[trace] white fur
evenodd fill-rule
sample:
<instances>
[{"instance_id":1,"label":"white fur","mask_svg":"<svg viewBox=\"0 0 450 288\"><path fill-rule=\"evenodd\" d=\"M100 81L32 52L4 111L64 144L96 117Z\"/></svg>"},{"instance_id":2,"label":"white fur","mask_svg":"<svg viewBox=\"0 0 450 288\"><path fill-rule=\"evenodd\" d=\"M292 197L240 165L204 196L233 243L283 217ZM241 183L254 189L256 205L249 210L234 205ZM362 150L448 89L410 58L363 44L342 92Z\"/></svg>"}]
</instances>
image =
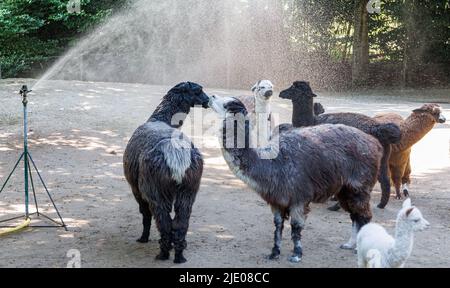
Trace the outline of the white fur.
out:
<instances>
[{"instance_id":1,"label":"white fur","mask_svg":"<svg viewBox=\"0 0 450 288\"><path fill-rule=\"evenodd\" d=\"M405 183L404 185L403 183L401 189L404 193L405 189L408 193L409 191L408 184Z\"/></svg>"},{"instance_id":2,"label":"white fur","mask_svg":"<svg viewBox=\"0 0 450 288\"><path fill-rule=\"evenodd\" d=\"M156 145L154 149L159 147L163 153L164 159L166 163L170 169L172 178L179 184L182 183L182 179L184 178L185 172L191 165L191 142L183 133L178 130L174 130L172 134L170 139L166 139L162 140ZM146 123L146 125L150 126L155 130L166 130L171 127L164 122L158 121L154 121Z\"/></svg>"},{"instance_id":3,"label":"white fur","mask_svg":"<svg viewBox=\"0 0 450 288\"><path fill-rule=\"evenodd\" d=\"M266 147L271 137L271 130L275 127L274 122L273 116L271 112L271 107L270 103L273 92L273 85L271 81L267 80L259 80L252 88L255 100L255 128L257 129L257 133L258 137L257 142L259 147ZM269 97L265 94L270 92L272 93Z\"/></svg>"},{"instance_id":4,"label":"white fur","mask_svg":"<svg viewBox=\"0 0 450 288\"><path fill-rule=\"evenodd\" d=\"M409 198L404 201L402 209L398 212L395 236L395 238L388 234L382 226L372 223L366 225L362 227L358 234L357 241L358 267L368 267L373 265L383 268L400 268L404 266L412 251L413 245L413 232L422 230L429 226L429 222L424 219L419 209L411 205L411 200Z\"/></svg>"},{"instance_id":5,"label":"white fur","mask_svg":"<svg viewBox=\"0 0 450 288\"><path fill-rule=\"evenodd\" d=\"M259 190L259 187L257 183L252 179L244 175L240 169L238 164L237 166L235 162L234 164L234 160L233 156L224 149L222 149L223 155L226 162L232 171L236 176L253 189L257 191Z\"/></svg>"},{"instance_id":6,"label":"white fur","mask_svg":"<svg viewBox=\"0 0 450 288\"><path fill-rule=\"evenodd\" d=\"M355 249L356 245L357 238L357 234L358 232L356 223L353 223L352 226L352 231L350 239L345 243L341 245L341 248L344 249L349 249L351 250Z\"/></svg>"},{"instance_id":7,"label":"white fur","mask_svg":"<svg viewBox=\"0 0 450 288\"><path fill-rule=\"evenodd\" d=\"M376 249L369 249L366 255L367 263L366 267L369 268L381 268L381 253Z\"/></svg>"},{"instance_id":8,"label":"white fur","mask_svg":"<svg viewBox=\"0 0 450 288\"><path fill-rule=\"evenodd\" d=\"M161 149L163 152L164 158L166 163L169 167L171 171L172 177L178 184L182 183L186 171L191 165L191 143L187 140L181 137L180 138L181 133L176 133L180 135L175 135L169 140L163 140L161 144Z\"/></svg>"},{"instance_id":9,"label":"white fur","mask_svg":"<svg viewBox=\"0 0 450 288\"><path fill-rule=\"evenodd\" d=\"M226 114L227 112L225 108L224 107L227 102L235 101L235 99L231 97L219 97L216 95L211 95L210 98L209 105L215 112L219 114L219 116L221 119L225 119L227 115Z\"/></svg>"}]
</instances>

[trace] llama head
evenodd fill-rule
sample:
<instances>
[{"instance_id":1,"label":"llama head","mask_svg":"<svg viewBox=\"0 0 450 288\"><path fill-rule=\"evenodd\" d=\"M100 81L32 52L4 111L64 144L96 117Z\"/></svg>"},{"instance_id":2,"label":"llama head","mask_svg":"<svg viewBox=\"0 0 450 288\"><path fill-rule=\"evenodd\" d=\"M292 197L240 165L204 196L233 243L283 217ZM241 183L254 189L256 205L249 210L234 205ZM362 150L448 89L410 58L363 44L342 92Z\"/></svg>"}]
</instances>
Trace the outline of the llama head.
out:
<instances>
[{"instance_id":1,"label":"llama head","mask_svg":"<svg viewBox=\"0 0 450 288\"><path fill-rule=\"evenodd\" d=\"M316 97L317 95L313 93L313 92L310 86L309 82L303 81L295 81L292 85L292 86L280 92L280 93L279 97L283 99L289 99L289 100L302 102L306 100L311 100L312 102L313 97Z\"/></svg>"},{"instance_id":2,"label":"llama head","mask_svg":"<svg viewBox=\"0 0 450 288\"><path fill-rule=\"evenodd\" d=\"M253 93L254 93L255 97L261 100L269 100L270 98L273 94L273 85L271 81L267 80L259 80L251 89Z\"/></svg>"},{"instance_id":3,"label":"llama head","mask_svg":"<svg viewBox=\"0 0 450 288\"><path fill-rule=\"evenodd\" d=\"M325 110L321 103L317 102L315 103L314 104L314 115L320 115L326 112L325 111Z\"/></svg>"},{"instance_id":4,"label":"llama head","mask_svg":"<svg viewBox=\"0 0 450 288\"><path fill-rule=\"evenodd\" d=\"M209 96L203 92L203 87L196 83L190 82L183 82L178 84L171 89L169 91L165 97L176 105L180 106L193 107L198 105L204 108L209 108L208 104L209 102Z\"/></svg>"},{"instance_id":5,"label":"llama head","mask_svg":"<svg viewBox=\"0 0 450 288\"><path fill-rule=\"evenodd\" d=\"M438 104L434 104L430 103L432 104L425 104L421 107L413 110L413 113L418 114L427 115L433 118L433 120L437 123L446 123L446 119L442 114L441 108Z\"/></svg>"},{"instance_id":6,"label":"llama head","mask_svg":"<svg viewBox=\"0 0 450 288\"><path fill-rule=\"evenodd\" d=\"M218 113L221 118L226 118L230 115L242 114L244 117L248 114L247 110L245 106L241 101L236 98L232 97L222 97L215 95L211 95L209 99L209 106L217 113Z\"/></svg>"},{"instance_id":7,"label":"llama head","mask_svg":"<svg viewBox=\"0 0 450 288\"><path fill-rule=\"evenodd\" d=\"M411 199L407 198L404 202L400 211L398 215L398 219L404 222L410 227L411 227L413 231L420 231L428 227L430 224L422 215L421 211L416 207L411 204Z\"/></svg>"}]
</instances>

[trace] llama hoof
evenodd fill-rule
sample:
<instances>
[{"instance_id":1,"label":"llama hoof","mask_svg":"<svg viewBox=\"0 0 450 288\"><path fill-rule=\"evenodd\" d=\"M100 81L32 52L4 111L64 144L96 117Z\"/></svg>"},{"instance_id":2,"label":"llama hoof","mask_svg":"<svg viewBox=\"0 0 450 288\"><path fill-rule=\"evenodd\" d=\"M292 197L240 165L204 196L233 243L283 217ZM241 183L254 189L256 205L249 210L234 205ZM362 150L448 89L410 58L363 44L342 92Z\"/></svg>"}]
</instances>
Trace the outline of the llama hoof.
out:
<instances>
[{"instance_id":1,"label":"llama hoof","mask_svg":"<svg viewBox=\"0 0 450 288\"><path fill-rule=\"evenodd\" d=\"M157 260L167 260L169 259L170 253L168 252L161 252L154 258Z\"/></svg>"},{"instance_id":2,"label":"llama hoof","mask_svg":"<svg viewBox=\"0 0 450 288\"><path fill-rule=\"evenodd\" d=\"M272 260L278 260L281 252L279 248L275 247L272 250L271 254L268 257L267 255L267 259Z\"/></svg>"},{"instance_id":3,"label":"llama hoof","mask_svg":"<svg viewBox=\"0 0 450 288\"><path fill-rule=\"evenodd\" d=\"M294 255L290 256L288 260L292 263L298 263L300 262L302 258L301 255Z\"/></svg>"},{"instance_id":4,"label":"llama hoof","mask_svg":"<svg viewBox=\"0 0 450 288\"><path fill-rule=\"evenodd\" d=\"M138 239L137 238L136 242L141 243L148 243L149 241L149 239L145 237L142 237Z\"/></svg>"},{"instance_id":5,"label":"llama hoof","mask_svg":"<svg viewBox=\"0 0 450 288\"><path fill-rule=\"evenodd\" d=\"M271 254L266 257L268 260L278 260L280 256L280 254Z\"/></svg>"},{"instance_id":6,"label":"llama hoof","mask_svg":"<svg viewBox=\"0 0 450 288\"><path fill-rule=\"evenodd\" d=\"M380 203L376 206L380 209L384 209L386 205L383 205Z\"/></svg>"},{"instance_id":7,"label":"llama hoof","mask_svg":"<svg viewBox=\"0 0 450 288\"><path fill-rule=\"evenodd\" d=\"M355 244L345 243L346 244L342 244L340 247L341 249L350 250L355 250L356 246Z\"/></svg>"},{"instance_id":8,"label":"llama hoof","mask_svg":"<svg viewBox=\"0 0 450 288\"><path fill-rule=\"evenodd\" d=\"M404 188L403 193L406 199L407 198L409 197L409 192L406 188L405 190Z\"/></svg>"},{"instance_id":9,"label":"llama hoof","mask_svg":"<svg viewBox=\"0 0 450 288\"><path fill-rule=\"evenodd\" d=\"M340 210L341 207L340 207L339 203L336 203L336 204L327 208L328 210L332 211L336 211Z\"/></svg>"},{"instance_id":10,"label":"llama hoof","mask_svg":"<svg viewBox=\"0 0 450 288\"><path fill-rule=\"evenodd\" d=\"M187 262L187 259L182 255L176 255L173 262L176 264L179 264Z\"/></svg>"}]
</instances>

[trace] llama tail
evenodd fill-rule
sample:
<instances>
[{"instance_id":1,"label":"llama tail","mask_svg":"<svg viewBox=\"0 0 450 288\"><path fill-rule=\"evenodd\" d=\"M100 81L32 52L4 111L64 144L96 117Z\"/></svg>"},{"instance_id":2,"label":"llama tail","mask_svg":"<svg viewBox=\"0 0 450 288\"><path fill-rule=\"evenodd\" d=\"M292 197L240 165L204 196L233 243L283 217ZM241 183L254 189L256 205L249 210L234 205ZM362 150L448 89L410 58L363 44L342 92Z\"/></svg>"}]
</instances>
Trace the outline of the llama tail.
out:
<instances>
[{"instance_id":1,"label":"llama tail","mask_svg":"<svg viewBox=\"0 0 450 288\"><path fill-rule=\"evenodd\" d=\"M381 253L376 249L369 249L367 252L366 256L367 262L366 268L381 268Z\"/></svg>"},{"instance_id":2,"label":"llama tail","mask_svg":"<svg viewBox=\"0 0 450 288\"><path fill-rule=\"evenodd\" d=\"M379 124L374 127L371 134L377 138L380 142L382 144L395 144L401 141L401 132L399 126L393 123L387 123L385 124Z\"/></svg>"}]
</instances>

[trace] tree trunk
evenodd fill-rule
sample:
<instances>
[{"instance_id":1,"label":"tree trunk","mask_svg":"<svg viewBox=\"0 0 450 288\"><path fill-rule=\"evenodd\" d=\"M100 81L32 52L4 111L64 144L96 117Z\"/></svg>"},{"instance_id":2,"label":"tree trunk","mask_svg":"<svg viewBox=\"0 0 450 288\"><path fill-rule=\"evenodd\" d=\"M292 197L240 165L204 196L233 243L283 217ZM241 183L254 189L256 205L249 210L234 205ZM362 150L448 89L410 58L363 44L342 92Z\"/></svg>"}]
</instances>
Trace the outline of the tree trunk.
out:
<instances>
[{"instance_id":1,"label":"tree trunk","mask_svg":"<svg viewBox=\"0 0 450 288\"><path fill-rule=\"evenodd\" d=\"M368 32L368 13L367 8L368 0L357 0L355 5L355 9L353 47L352 75L352 80L353 86L360 86L366 81L368 77L369 55Z\"/></svg>"},{"instance_id":2,"label":"tree trunk","mask_svg":"<svg viewBox=\"0 0 450 288\"><path fill-rule=\"evenodd\" d=\"M347 28L345 36L345 40L343 52L342 62L345 63L347 62L347 57L349 48L351 44L350 38L351 36L351 31L352 25L349 21Z\"/></svg>"},{"instance_id":3,"label":"tree trunk","mask_svg":"<svg viewBox=\"0 0 450 288\"><path fill-rule=\"evenodd\" d=\"M420 17L418 10L416 6L417 4L415 0L406 0L404 4L404 10L405 16L406 36L404 49L403 56L402 87L411 86L414 82L414 77L417 68L420 64L420 38L419 36L421 27L417 25L418 17Z\"/></svg>"}]
</instances>

